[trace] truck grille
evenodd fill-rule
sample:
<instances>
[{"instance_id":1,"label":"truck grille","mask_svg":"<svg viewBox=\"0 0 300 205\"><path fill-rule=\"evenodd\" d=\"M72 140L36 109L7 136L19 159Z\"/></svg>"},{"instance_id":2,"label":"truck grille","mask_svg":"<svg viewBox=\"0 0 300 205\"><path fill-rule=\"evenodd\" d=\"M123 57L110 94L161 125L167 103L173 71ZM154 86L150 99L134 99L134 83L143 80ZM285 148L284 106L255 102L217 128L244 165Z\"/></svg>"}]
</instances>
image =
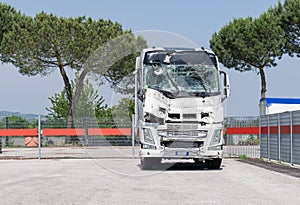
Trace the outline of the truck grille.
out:
<instances>
[{"instance_id":1,"label":"truck grille","mask_svg":"<svg viewBox=\"0 0 300 205\"><path fill-rule=\"evenodd\" d=\"M183 114L183 119L197 119L197 115L195 114Z\"/></svg>"},{"instance_id":2,"label":"truck grille","mask_svg":"<svg viewBox=\"0 0 300 205\"><path fill-rule=\"evenodd\" d=\"M169 130L165 131L161 130L159 132L158 130L158 135L162 137L163 138L188 138L203 139L207 137L207 131L205 130L181 130Z\"/></svg>"},{"instance_id":3,"label":"truck grille","mask_svg":"<svg viewBox=\"0 0 300 205\"><path fill-rule=\"evenodd\" d=\"M198 129L198 124L167 124L167 129L170 130L194 130Z\"/></svg>"},{"instance_id":4,"label":"truck grille","mask_svg":"<svg viewBox=\"0 0 300 205\"><path fill-rule=\"evenodd\" d=\"M194 137L199 138L197 137L204 138L207 136L207 132L200 132L202 133L198 135L198 133L201 131L196 130L192 130L190 131L168 131L167 133L169 138L170 137L184 137L182 138L189 137Z\"/></svg>"},{"instance_id":5,"label":"truck grille","mask_svg":"<svg viewBox=\"0 0 300 205\"><path fill-rule=\"evenodd\" d=\"M168 132L168 136L175 136L173 137L182 136L187 136L185 137L194 136L198 136L198 132L196 131L168 131L167 134Z\"/></svg>"},{"instance_id":6,"label":"truck grille","mask_svg":"<svg viewBox=\"0 0 300 205\"><path fill-rule=\"evenodd\" d=\"M175 140L177 141L165 141L161 142L161 146L162 145L169 148L199 148L203 146L204 142L202 141L179 141Z\"/></svg>"}]
</instances>

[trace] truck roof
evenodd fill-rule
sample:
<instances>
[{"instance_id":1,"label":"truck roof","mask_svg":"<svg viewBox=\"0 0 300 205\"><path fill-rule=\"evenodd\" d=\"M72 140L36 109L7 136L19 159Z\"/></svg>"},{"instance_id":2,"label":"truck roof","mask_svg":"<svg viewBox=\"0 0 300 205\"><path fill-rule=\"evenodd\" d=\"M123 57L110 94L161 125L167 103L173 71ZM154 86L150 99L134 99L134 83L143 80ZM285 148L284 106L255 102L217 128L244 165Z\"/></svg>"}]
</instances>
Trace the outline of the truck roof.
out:
<instances>
[{"instance_id":1,"label":"truck roof","mask_svg":"<svg viewBox=\"0 0 300 205\"><path fill-rule=\"evenodd\" d=\"M174 51L174 50L179 52L182 51L203 51L214 54L211 50L205 49L204 47L198 48L194 48L178 47L153 47L149 48L143 49L144 52L155 51Z\"/></svg>"}]
</instances>

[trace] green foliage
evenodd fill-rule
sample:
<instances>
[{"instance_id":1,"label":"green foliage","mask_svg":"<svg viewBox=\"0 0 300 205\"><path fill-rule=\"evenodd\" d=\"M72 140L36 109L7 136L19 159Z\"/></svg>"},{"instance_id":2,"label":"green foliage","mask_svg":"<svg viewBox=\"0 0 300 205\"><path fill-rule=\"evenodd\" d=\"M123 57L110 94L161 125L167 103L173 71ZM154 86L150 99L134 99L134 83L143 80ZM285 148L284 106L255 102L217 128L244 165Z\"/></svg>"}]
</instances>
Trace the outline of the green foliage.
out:
<instances>
[{"instance_id":1,"label":"green foliage","mask_svg":"<svg viewBox=\"0 0 300 205\"><path fill-rule=\"evenodd\" d=\"M119 102L119 104L114 106L111 108L113 117L123 118L127 118L127 119L131 120L132 116L132 115L134 112L134 99L128 98L122 98Z\"/></svg>"},{"instance_id":2,"label":"green foliage","mask_svg":"<svg viewBox=\"0 0 300 205\"><path fill-rule=\"evenodd\" d=\"M74 118L87 117L104 117L111 116L110 111L107 106L108 105L103 105L104 101L103 97L98 95L97 91L93 87L91 83L87 79L84 83L79 100L78 101L77 107L74 113ZM62 118L67 119L69 112L70 107L69 102L67 98L66 90L64 88L61 93L57 93L53 96L48 98L53 106L45 109L49 112L48 118L53 118L57 119ZM72 83L72 91L74 94L74 90L78 76Z\"/></svg>"},{"instance_id":3,"label":"green foliage","mask_svg":"<svg viewBox=\"0 0 300 205\"><path fill-rule=\"evenodd\" d=\"M97 92L89 82L90 81L86 80L84 85L82 89L80 97L76 107L75 113L75 117L91 117L95 116L95 112L97 108L100 108L101 110L102 105L104 102L104 100L102 96L100 98Z\"/></svg>"},{"instance_id":4,"label":"green foliage","mask_svg":"<svg viewBox=\"0 0 300 205\"><path fill-rule=\"evenodd\" d=\"M2 120L0 122L0 128L3 129L7 128L11 129L18 128L31 128L32 126L25 118L18 116L8 116L10 117L2 118Z\"/></svg>"},{"instance_id":5,"label":"green foliage","mask_svg":"<svg viewBox=\"0 0 300 205\"><path fill-rule=\"evenodd\" d=\"M250 145L259 145L260 142L259 137L252 134L248 136L247 141L246 143Z\"/></svg>"},{"instance_id":6,"label":"green foliage","mask_svg":"<svg viewBox=\"0 0 300 205\"><path fill-rule=\"evenodd\" d=\"M244 19L242 18L235 19L227 25L222 28L219 33L214 33L210 41L210 45L213 51L218 55L220 62L229 68L234 68L240 72L252 70L256 68L260 68L276 66L275 59L283 55L282 48L285 42L283 31L279 25L279 19L270 13L266 13L254 20L250 17Z\"/></svg>"},{"instance_id":7,"label":"green foliage","mask_svg":"<svg viewBox=\"0 0 300 205\"><path fill-rule=\"evenodd\" d=\"M91 71L99 77L97 78L109 83L116 91L124 94L133 93L134 87L134 76L132 73L135 68L135 60L141 50L146 47L146 42L141 36L135 37L131 33L127 33L112 40L108 43L100 47L89 57L84 66L86 70Z\"/></svg>"},{"instance_id":8,"label":"green foliage","mask_svg":"<svg viewBox=\"0 0 300 205\"><path fill-rule=\"evenodd\" d=\"M288 166L288 164L286 162L279 160L277 164L281 165L282 166Z\"/></svg>"},{"instance_id":9,"label":"green foliage","mask_svg":"<svg viewBox=\"0 0 300 205\"><path fill-rule=\"evenodd\" d=\"M120 99L119 103L111 108L112 119L114 124L114 127L130 127L131 125L132 115L134 112L134 99L128 98L123 98L121 99Z\"/></svg>"},{"instance_id":10,"label":"green foliage","mask_svg":"<svg viewBox=\"0 0 300 205\"><path fill-rule=\"evenodd\" d=\"M56 93L55 92L54 96L48 98L50 101L52 105L52 107L46 109L49 113L49 117L60 118L67 118L67 117L69 113L69 102L67 98L66 91L64 88L63 90L60 94Z\"/></svg>"},{"instance_id":11,"label":"green foliage","mask_svg":"<svg viewBox=\"0 0 300 205\"><path fill-rule=\"evenodd\" d=\"M9 138L8 139L7 141L6 141L4 146L8 148L12 148L17 147L15 145L15 141L13 139Z\"/></svg>"},{"instance_id":12,"label":"green foliage","mask_svg":"<svg viewBox=\"0 0 300 205\"><path fill-rule=\"evenodd\" d=\"M58 17L52 14L41 12L33 18L25 16L19 20L14 22L10 29L3 33L3 39L1 44L1 48L2 61L11 63L18 68L21 74L30 76L39 74L43 76L49 75L56 69L58 69L63 79L65 87L65 93L61 97L62 102L65 94L68 101L69 109L68 124L72 125L75 110L80 97L82 86L85 78L87 74L92 73L99 75L99 79L103 79L107 80L113 85L134 69L135 55L141 45L146 45L145 41L141 38L135 38L131 31L127 30L123 30L121 25L117 22L101 19L95 20L84 16L73 18ZM76 85L72 88L71 81L67 75L66 68L80 73ZM111 40L123 35L126 37L113 44ZM58 100L59 96L55 96L51 99L54 103ZM106 49L111 47L115 49ZM65 113L60 114L65 116ZM127 54L122 56L121 54Z\"/></svg>"},{"instance_id":13,"label":"green foliage","mask_svg":"<svg viewBox=\"0 0 300 205\"><path fill-rule=\"evenodd\" d=\"M243 154L239 156L241 158L239 159L246 160L248 158L246 154Z\"/></svg>"},{"instance_id":14,"label":"green foliage","mask_svg":"<svg viewBox=\"0 0 300 205\"><path fill-rule=\"evenodd\" d=\"M223 65L228 68L233 68L238 71L243 72L258 69L261 76L261 97L264 98L266 91L266 83L264 71L264 67L269 67L276 66L275 60L283 55L283 50L285 43L285 35L283 30L280 26L280 18L272 12L267 12L262 14L259 18L254 19L250 17L246 18L237 18L222 28L218 33L214 33L210 42L210 47L216 54Z\"/></svg>"},{"instance_id":15,"label":"green foliage","mask_svg":"<svg viewBox=\"0 0 300 205\"><path fill-rule=\"evenodd\" d=\"M106 41L123 33L122 26L118 23L114 23L109 20L100 19L96 21L85 17L70 18L58 17L52 14L47 14L43 12L38 14L34 18L26 17L26 24L22 25L20 22L15 24L12 30L8 31L4 36L3 41L3 54L6 61L11 62L17 67L19 68L21 73L27 75L34 75L39 74L46 75L52 72L52 68L67 67L77 70L82 69L84 63L94 50L95 50Z\"/></svg>"},{"instance_id":16,"label":"green foliage","mask_svg":"<svg viewBox=\"0 0 300 205\"><path fill-rule=\"evenodd\" d=\"M286 51L291 55L295 52L299 58L300 56L300 1L298 0L286 0L284 4L285 13L282 19L284 27L285 33L287 37L287 42Z\"/></svg>"},{"instance_id":17,"label":"green foliage","mask_svg":"<svg viewBox=\"0 0 300 205\"><path fill-rule=\"evenodd\" d=\"M106 119L111 119L112 117L112 109L107 106L109 105L105 104L104 105L102 104L98 104L96 107L95 112L96 118L99 119L99 118Z\"/></svg>"},{"instance_id":18,"label":"green foliage","mask_svg":"<svg viewBox=\"0 0 300 205\"><path fill-rule=\"evenodd\" d=\"M0 31L0 43L2 42L3 36L6 33L12 29L14 22L18 21L22 16L20 13L21 12L16 11L16 9L6 4L0 2L0 26L1 24ZM1 57L1 53L0 51L0 55Z\"/></svg>"},{"instance_id":19,"label":"green foliage","mask_svg":"<svg viewBox=\"0 0 300 205\"><path fill-rule=\"evenodd\" d=\"M285 0L284 4L278 3L278 6L274 7L275 8L270 8L268 12L274 13L276 15L280 17L281 25L281 26L284 30L286 36L286 40L285 53L287 53L291 56L295 55L296 53L299 58L300 56L300 0Z\"/></svg>"}]
</instances>

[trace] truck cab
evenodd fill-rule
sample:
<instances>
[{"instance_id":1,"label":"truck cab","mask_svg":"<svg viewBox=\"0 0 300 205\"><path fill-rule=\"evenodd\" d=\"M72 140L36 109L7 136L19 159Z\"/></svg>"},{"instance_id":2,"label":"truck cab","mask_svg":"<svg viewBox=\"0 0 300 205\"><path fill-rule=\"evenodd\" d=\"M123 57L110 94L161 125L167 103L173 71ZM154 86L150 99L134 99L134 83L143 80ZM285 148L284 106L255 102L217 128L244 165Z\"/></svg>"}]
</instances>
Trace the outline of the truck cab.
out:
<instances>
[{"instance_id":1,"label":"truck cab","mask_svg":"<svg viewBox=\"0 0 300 205\"><path fill-rule=\"evenodd\" d=\"M139 153L142 169L150 169L156 164L161 163L162 159L192 159L197 163L206 163L209 168L216 169L221 167L224 140L223 139L223 129L224 113L223 102L229 95L229 80L227 74L220 70L218 60L214 53L203 48L149 48L143 50L140 57L136 58L135 84L136 88L135 99L135 130L140 142L140 148Z\"/></svg>"}]
</instances>

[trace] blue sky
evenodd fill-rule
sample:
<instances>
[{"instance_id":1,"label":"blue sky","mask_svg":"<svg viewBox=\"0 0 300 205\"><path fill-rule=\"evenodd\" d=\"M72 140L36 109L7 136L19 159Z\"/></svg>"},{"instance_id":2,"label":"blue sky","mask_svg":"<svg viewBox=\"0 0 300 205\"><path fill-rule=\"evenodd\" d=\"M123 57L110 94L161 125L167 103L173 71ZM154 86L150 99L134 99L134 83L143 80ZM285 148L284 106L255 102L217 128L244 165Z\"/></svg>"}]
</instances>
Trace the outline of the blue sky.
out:
<instances>
[{"instance_id":1,"label":"blue sky","mask_svg":"<svg viewBox=\"0 0 300 205\"><path fill-rule=\"evenodd\" d=\"M172 32L182 36L196 43L201 47L209 48L209 41L213 33L218 31L226 24L234 18L251 16L256 17L269 8L277 4L277 0L251 0L246 1L238 0L213 0L215 1L192 0L186 1L172 0L130 0L126 1L118 0L91 0L87 1L69 0L60 1L48 0L39 1L37 0L28 0L24 1L16 0L1 0L4 2L13 6L28 15L34 15L39 12L43 11L65 17L86 15L95 19L102 18L117 21L122 24L124 29L130 29L134 31L151 30L156 30ZM0 110L18 111L25 113L47 114L45 108L50 106L48 98L54 94L60 92L63 87L63 83L58 71L44 78L38 76L32 77L23 76L18 73L17 69L10 65L0 65L0 92L1 96L0 105ZM231 81L231 95L226 104L226 112L228 116L249 116L258 115L258 106L260 95L260 77L254 72L250 72L240 73L236 71L225 68L221 66L223 70L229 73ZM267 96L272 97L299 97L300 92L298 90L300 83L298 75L300 74L299 65L299 59L285 56L282 60L278 61L278 67L266 69L267 81ZM103 87L103 93L99 93L107 99L107 103L110 104L111 98L111 94Z\"/></svg>"}]
</instances>

